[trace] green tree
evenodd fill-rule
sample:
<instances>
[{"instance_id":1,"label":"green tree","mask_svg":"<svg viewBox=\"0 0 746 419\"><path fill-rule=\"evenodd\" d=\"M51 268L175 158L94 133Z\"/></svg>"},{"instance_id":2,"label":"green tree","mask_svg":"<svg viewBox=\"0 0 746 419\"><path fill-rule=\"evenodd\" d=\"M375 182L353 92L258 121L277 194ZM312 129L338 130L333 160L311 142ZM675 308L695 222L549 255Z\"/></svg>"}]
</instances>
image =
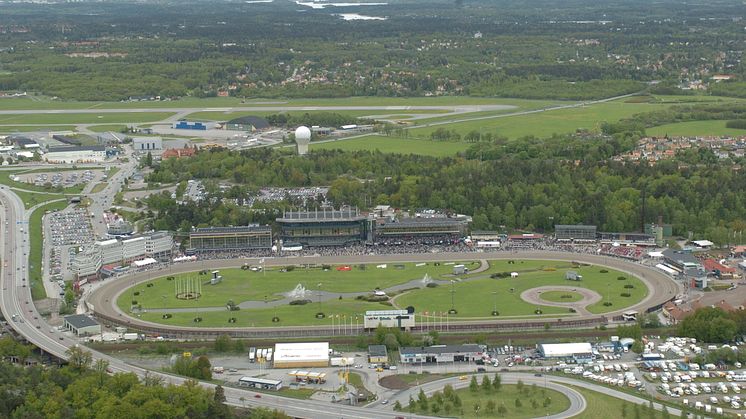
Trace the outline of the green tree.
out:
<instances>
[{"instance_id":1,"label":"green tree","mask_svg":"<svg viewBox=\"0 0 746 419\"><path fill-rule=\"evenodd\" d=\"M498 414L502 417L504 417L508 412L508 410L504 403L500 403L500 404L498 407Z\"/></svg>"},{"instance_id":2,"label":"green tree","mask_svg":"<svg viewBox=\"0 0 746 419\"><path fill-rule=\"evenodd\" d=\"M493 388L489 378L486 374L484 377L483 375L481 386L483 391L488 394L492 392Z\"/></svg>"},{"instance_id":3,"label":"green tree","mask_svg":"<svg viewBox=\"0 0 746 419\"><path fill-rule=\"evenodd\" d=\"M497 373L495 373L493 378L492 385L496 392L499 392L501 388L501 378L499 374Z\"/></svg>"},{"instance_id":4,"label":"green tree","mask_svg":"<svg viewBox=\"0 0 746 419\"><path fill-rule=\"evenodd\" d=\"M516 408L520 408L522 407L522 403L520 399L521 398L516 398L515 401L515 406Z\"/></svg>"},{"instance_id":5,"label":"green tree","mask_svg":"<svg viewBox=\"0 0 746 419\"><path fill-rule=\"evenodd\" d=\"M402 406L399 400L397 400L394 405L394 410L396 411L400 411L402 410Z\"/></svg>"},{"instance_id":6,"label":"green tree","mask_svg":"<svg viewBox=\"0 0 746 419\"><path fill-rule=\"evenodd\" d=\"M215 339L214 344L214 350L219 353L229 352L233 348L233 344L232 340L229 335L225 334L221 334Z\"/></svg>"},{"instance_id":7,"label":"green tree","mask_svg":"<svg viewBox=\"0 0 746 419\"><path fill-rule=\"evenodd\" d=\"M85 350L77 344L67 349L66 354L68 358L68 365L74 370L80 373L87 369L91 366L92 360L92 355L90 352Z\"/></svg>"},{"instance_id":8,"label":"green tree","mask_svg":"<svg viewBox=\"0 0 746 419\"><path fill-rule=\"evenodd\" d=\"M516 387L517 391L520 393L522 393L524 389L524 383L520 378L517 382Z\"/></svg>"},{"instance_id":9,"label":"green tree","mask_svg":"<svg viewBox=\"0 0 746 419\"><path fill-rule=\"evenodd\" d=\"M479 388L479 385L476 376L472 376L471 378L470 385L469 384L470 391L475 393L478 392Z\"/></svg>"},{"instance_id":10,"label":"green tree","mask_svg":"<svg viewBox=\"0 0 746 419\"><path fill-rule=\"evenodd\" d=\"M489 414L494 414L494 413L496 409L496 404L494 400L491 399L487 401L486 408L486 412Z\"/></svg>"}]
</instances>

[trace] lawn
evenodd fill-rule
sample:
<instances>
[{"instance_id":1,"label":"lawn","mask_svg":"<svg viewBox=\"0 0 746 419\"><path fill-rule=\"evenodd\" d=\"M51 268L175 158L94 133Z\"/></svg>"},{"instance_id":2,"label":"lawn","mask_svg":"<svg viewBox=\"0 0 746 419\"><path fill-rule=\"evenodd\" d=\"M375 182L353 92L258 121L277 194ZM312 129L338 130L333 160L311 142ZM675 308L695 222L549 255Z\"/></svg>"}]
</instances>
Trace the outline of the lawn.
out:
<instances>
[{"instance_id":1,"label":"lawn","mask_svg":"<svg viewBox=\"0 0 746 419\"><path fill-rule=\"evenodd\" d=\"M93 125L88 127L89 130L95 132L114 132L119 133L127 127L126 125L116 124L103 124L99 125Z\"/></svg>"},{"instance_id":2,"label":"lawn","mask_svg":"<svg viewBox=\"0 0 746 419\"><path fill-rule=\"evenodd\" d=\"M46 211L62 210L68 206L67 200L52 202L38 208L32 213L29 222L30 250L28 261L29 282L32 292L32 298L35 300L46 298L46 294L42 280L41 265L41 260L43 253L42 224L41 220Z\"/></svg>"},{"instance_id":3,"label":"lawn","mask_svg":"<svg viewBox=\"0 0 746 419\"><path fill-rule=\"evenodd\" d=\"M400 307L414 306L418 312L442 312L450 310L452 298L454 306L458 313L451 316L452 319L479 318L488 318L495 306L501 317L508 316L532 316L537 307L522 300L519 295L527 289L550 285L558 285L588 288L601 294L604 298L601 302L588 306L588 310L593 313L601 313L620 309L640 302L647 294L647 289L640 280L613 270L603 274L598 266L571 268L583 275L583 282L566 281L565 276L568 264L559 262L525 261L525 263L509 264L505 261L490 261L491 268L488 272L519 272L518 278L491 279L488 274L475 274L476 279L466 282L454 282L453 287L446 285L409 291L396 298L396 305ZM541 306L542 314L569 314L568 308ZM609 308L602 304L608 294L612 304ZM557 269L556 271L540 269L536 264L543 264L545 269ZM623 292L629 292L631 297L621 297ZM627 280L617 280L621 276L626 276ZM629 289L623 287L628 284L634 287Z\"/></svg>"},{"instance_id":4,"label":"lawn","mask_svg":"<svg viewBox=\"0 0 746 419\"><path fill-rule=\"evenodd\" d=\"M545 291L540 294L540 298L545 301L563 303L567 303L579 301L582 299L582 295L578 293L574 292L564 291Z\"/></svg>"},{"instance_id":5,"label":"lawn","mask_svg":"<svg viewBox=\"0 0 746 419\"><path fill-rule=\"evenodd\" d=\"M513 139L525 136L532 135L539 137L548 137L554 134L572 133L579 129L583 129L599 133L601 122L614 122L638 113L654 111L670 106L669 104L647 103L627 103L623 101L614 101L579 107L545 111L524 115L510 116L412 129L411 135L417 137L428 138L432 132L441 127L446 129L455 131L463 135L471 131L483 132Z\"/></svg>"},{"instance_id":6,"label":"lawn","mask_svg":"<svg viewBox=\"0 0 746 419\"><path fill-rule=\"evenodd\" d=\"M249 115L265 117L265 116L280 113L297 116L307 113L315 114L322 113L334 113L352 117L358 117L382 115L385 116L395 114L409 119L413 114L432 114L435 116L450 113L449 110L432 109L420 110L413 109L409 110L330 110L320 109L316 110L290 111L286 112L278 111L253 111L249 110L235 111L200 111L189 114L185 118L189 120L206 121L224 121Z\"/></svg>"},{"instance_id":7,"label":"lawn","mask_svg":"<svg viewBox=\"0 0 746 419\"><path fill-rule=\"evenodd\" d=\"M66 131L73 131L77 128L72 125L58 125L52 126L30 125L22 126L0 125L0 133L8 134L18 132L29 132Z\"/></svg>"},{"instance_id":8,"label":"lawn","mask_svg":"<svg viewBox=\"0 0 746 419\"><path fill-rule=\"evenodd\" d=\"M557 391L540 387L525 385L519 391L519 385L510 385L502 385L500 389L487 392L480 387L478 391L473 392L468 388L456 390L455 393L460 400L460 407L456 407L447 397L434 395L428 398L428 409L424 410L415 398L414 410L405 405L401 411L447 417L472 418L498 418L507 417L513 419L532 418L557 414L567 410L570 406L570 401L565 395ZM494 402L494 410L490 411L488 405L489 401ZM504 414L499 414L498 410L501 405L505 408ZM544 406L545 400L548 400L548 406Z\"/></svg>"},{"instance_id":9,"label":"lawn","mask_svg":"<svg viewBox=\"0 0 746 419\"><path fill-rule=\"evenodd\" d=\"M91 193L97 193L102 191L106 188L108 184L106 183L98 183L92 188Z\"/></svg>"},{"instance_id":10,"label":"lawn","mask_svg":"<svg viewBox=\"0 0 746 419\"><path fill-rule=\"evenodd\" d=\"M723 120L707 120L705 121L695 121L667 124L646 129L646 133L651 136L718 136L737 136L746 135L746 130L740 129L726 128L727 121Z\"/></svg>"},{"instance_id":11,"label":"lawn","mask_svg":"<svg viewBox=\"0 0 746 419\"><path fill-rule=\"evenodd\" d=\"M472 144L461 142L455 142L435 141L382 136L380 135L369 135L362 137L356 138L349 140L343 140L320 143L311 143L311 150L328 149L338 149L347 151L362 150L373 151L377 150L385 153L429 155L438 157L443 156L450 156L466 150Z\"/></svg>"},{"instance_id":12,"label":"lawn","mask_svg":"<svg viewBox=\"0 0 746 419\"><path fill-rule=\"evenodd\" d=\"M583 388L578 386L568 386L577 391L586 399L586 408L581 414L571 417L574 419L590 419L605 418L612 417L609 412L617 412L621 418L623 409L626 409L626 417L632 418L635 417L634 412L634 404L612 396ZM615 414L614 417L618 416Z\"/></svg>"},{"instance_id":13,"label":"lawn","mask_svg":"<svg viewBox=\"0 0 746 419\"><path fill-rule=\"evenodd\" d=\"M54 113L32 114L8 114L0 115L0 124L73 124L96 123L108 124L123 123L154 122L164 120L175 114L168 112L117 112L103 113L98 114L94 113Z\"/></svg>"}]
</instances>

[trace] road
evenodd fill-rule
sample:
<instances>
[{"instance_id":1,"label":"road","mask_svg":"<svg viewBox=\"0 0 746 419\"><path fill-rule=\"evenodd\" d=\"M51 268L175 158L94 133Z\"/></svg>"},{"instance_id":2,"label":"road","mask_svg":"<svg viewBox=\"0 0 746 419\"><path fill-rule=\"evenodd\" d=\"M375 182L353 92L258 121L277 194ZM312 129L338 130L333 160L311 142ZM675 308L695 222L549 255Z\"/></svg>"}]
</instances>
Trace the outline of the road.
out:
<instances>
[{"instance_id":1,"label":"road","mask_svg":"<svg viewBox=\"0 0 746 419\"><path fill-rule=\"evenodd\" d=\"M67 333L56 331L39 315L31 298L31 292L26 280L28 272L26 264L29 248L27 224L17 224L25 210L22 201L5 186L0 186L0 224L3 232L0 252L3 256L3 266L0 279L2 286L0 293L0 310L14 330L43 351L62 359L67 359L68 348L78 345L78 341ZM235 406L261 406L285 411L289 415L302 418L315 418L328 417L332 413L342 418L359 419L391 419L392 413L355 406L334 405L321 401L292 399L268 394L260 394L261 399L254 396L258 394L248 390L226 387L225 392L228 403ZM148 371L99 352L91 350L94 361L101 359L107 361L113 372L131 372L141 377L147 375L161 378L164 383L181 385L188 379L158 372ZM215 388L213 384L203 382L201 385L208 388ZM425 416L412 416L416 418L425 418Z\"/></svg>"},{"instance_id":2,"label":"road","mask_svg":"<svg viewBox=\"0 0 746 419\"><path fill-rule=\"evenodd\" d=\"M660 304L673 298L682 292L681 284L655 268L612 257L554 251L526 251L518 254L509 252L481 253L437 253L381 255L339 256L321 256L313 258L312 263L326 264L392 263L397 262L421 262L451 260L504 259L525 259L567 261L578 261L610 267L635 276L645 283L650 291L644 299L637 304L605 314L607 316L616 316L627 310L636 310L643 313L647 307ZM240 266L244 263L259 265L259 258L244 259L214 260L192 262L174 265L165 270L144 272L122 278L106 280L98 284L96 289L91 292L86 301L94 313L106 318L120 318L122 324L132 326L155 327L164 327L163 325L144 321L130 316L122 311L114 304L119 295L132 285L161 276L206 269L213 270ZM272 333L290 333L296 331L300 335L313 336L312 331L325 329L329 326L306 326L304 327L262 328L228 328L168 327L172 330L186 333L193 332L198 335L208 333L234 332L238 331ZM287 257L285 258L267 258L264 262L264 266L282 266L290 264L309 264L309 257ZM566 320L580 320L599 317L599 315L588 314L562 318ZM514 319L484 321L481 323L496 324L517 321ZM549 320L545 317L534 321L543 325ZM523 323L532 323L531 319Z\"/></svg>"}]
</instances>

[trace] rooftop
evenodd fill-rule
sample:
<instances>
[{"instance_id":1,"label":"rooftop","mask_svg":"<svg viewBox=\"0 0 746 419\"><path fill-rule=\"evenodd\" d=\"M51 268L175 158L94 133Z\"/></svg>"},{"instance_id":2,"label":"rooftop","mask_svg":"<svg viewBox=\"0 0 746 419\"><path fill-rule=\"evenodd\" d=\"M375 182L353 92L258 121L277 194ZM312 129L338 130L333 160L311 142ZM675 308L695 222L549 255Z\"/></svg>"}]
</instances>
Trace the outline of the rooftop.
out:
<instances>
[{"instance_id":1,"label":"rooftop","mask_svg":"<svg viewBox=\"0 0 746 419\"><path fill-rule=\"evenodd\" d=\"M310 221L361 221L367 218L361 214L357 208L343 208L339 210L331 209L326 209L310 211L298 211L284 212L282 217L276 219L279 222L286 222L286 223Z\"/></svg>"},{"instance_id":2,"label":"rooftop","mask_svg":"<svg viewBox=\"0 0 746 419\"><path fill-rule=\"evenodd\" d=\"M372 356L387 356L387 349L385 345L369 345L368 350L369 355Z\"/></svg>"},{"instance_id":3,"label":"rooftop","mask_svg":"<svg viewBox=\"0 0 746 419\"><path fill-rule=\"evenodd\" d=\"M256 232L264 232L272 230L269 226L253 225L249 225L247 226L239 226L217 227L195 228L192 229L191 234L226 233Z\"/></svg>"},{"instance_id":4,"label":"rooftop","mask_svg":"<svg viewBox=\"0 0 746 419\"><path fill-rule=\"evenodd\" d=\"M465 344L461 345L441 345L426 347L400 347L400 354L432 354L455 353L467 353L482 352L482 348L477 344Z\"/></svg>"},{"instance_id":5,"label":"rooftop","mask_svg":"<svg viewBox=\"0 0 746 419\"><path fill-rule=\"evenodd\" d=\"M65 316L64 320L71 325L76 329L79 329L87 327L95 326L100 325L90 317L84 314L78 314L76 315Z\"/></svg>"},{"instance_id":6,"label":"rooftop","mask_svg":"<svg viewBox=\"0 0 746 419\"><path fill-rule=\"evenodd\" d=\"M83 151L105 151L107 147L100 145L93 145L91 146L79 146L59 147L49 148L48 153L60 152Z\"/></svg>"}]
</instances>

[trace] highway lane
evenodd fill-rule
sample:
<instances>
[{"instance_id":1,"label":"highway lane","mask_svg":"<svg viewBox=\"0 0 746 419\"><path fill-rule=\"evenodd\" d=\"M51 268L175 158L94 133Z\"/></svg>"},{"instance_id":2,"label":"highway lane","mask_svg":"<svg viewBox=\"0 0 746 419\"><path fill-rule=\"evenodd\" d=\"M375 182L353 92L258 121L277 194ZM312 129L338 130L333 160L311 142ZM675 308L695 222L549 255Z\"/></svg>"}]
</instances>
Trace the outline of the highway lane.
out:
<instances>
[{"instance_id":1,"label":"highway lane","mask_svg":"<svg viewBox=\"0 0 746 419\"><path fill-rule=\"evenodd\" d=\"M506 252L482 253L469 252L463 253L437 253L347 256L291 257L281 258L265 258L264 266L278 266L313 263L324 264L346 264L445 261L488 259L525 259L567 261L577 261L610 267L637 277L648 286L649 293L642 301L635 305L610 312L605 316L616 316L627 310L643 311L648 307L660 304L673 298L683 291L682 285L657 269L637 263L611 257L595 255L554 251L527 251L518 253ZM198 261L173 265L169 268L157 271L149 271L114 279L109 279L102 282L89 295L86 301L95 313L111 318L122 318L122 324L163 327L162 324L152 323L130 316L122 311L114 304L118 296L134 284L162 276L205 269L209 270L236 267L244 263L259 264L259 258ZM261 330L268 331L289 330L293 328L227 328L210 328L211 331ZM207 329L196 327L175 327L171 330L203 332ZM596 318L600 315L591 314L563 318L564 320ZM514 322L514 319L484 321L484 323L494 324ZM328 326L297 327L306 331L316 328L327 328ZM544 324L548 318L543 318L535 321Z\"/></svg>"},{"instance_id":2,"label":"highway lane","mask_svg":"<svg viewBox=\"0 0 746 419\"><path fill-rule=\"evenodd\" d=\"M67 333L52 331L50 326L38 313L31 299L31 292L25 281L28 273L26 262L28 247L28 225L16 223L20 220L18 215L24 213L24 207L19 198L3 185L0 189L0 224L3 234L0 243L0 251L3 256L3 266L1 274L0 309L10 325L30 342L44 351L62 359L67 359L68 348L78 345L78 341ZM285 411L289 415L302 418L339 417L355 419L391 419L392 413L353 406L336 405L321 401L291 399L273 395L261 394L259 399L255 397L258 393L248 390L226 387L225 392L229 403L236 406L262 406ZM131 372L141 377L148 375L160 378L165 383L179 385L185 383L188 379L159 372L149 371L96 351L86 348L92 355L94 360L106 360L113 372ZM214 389L214 384L201 382L201 386Z\"/></svg>"}]
</instances>

